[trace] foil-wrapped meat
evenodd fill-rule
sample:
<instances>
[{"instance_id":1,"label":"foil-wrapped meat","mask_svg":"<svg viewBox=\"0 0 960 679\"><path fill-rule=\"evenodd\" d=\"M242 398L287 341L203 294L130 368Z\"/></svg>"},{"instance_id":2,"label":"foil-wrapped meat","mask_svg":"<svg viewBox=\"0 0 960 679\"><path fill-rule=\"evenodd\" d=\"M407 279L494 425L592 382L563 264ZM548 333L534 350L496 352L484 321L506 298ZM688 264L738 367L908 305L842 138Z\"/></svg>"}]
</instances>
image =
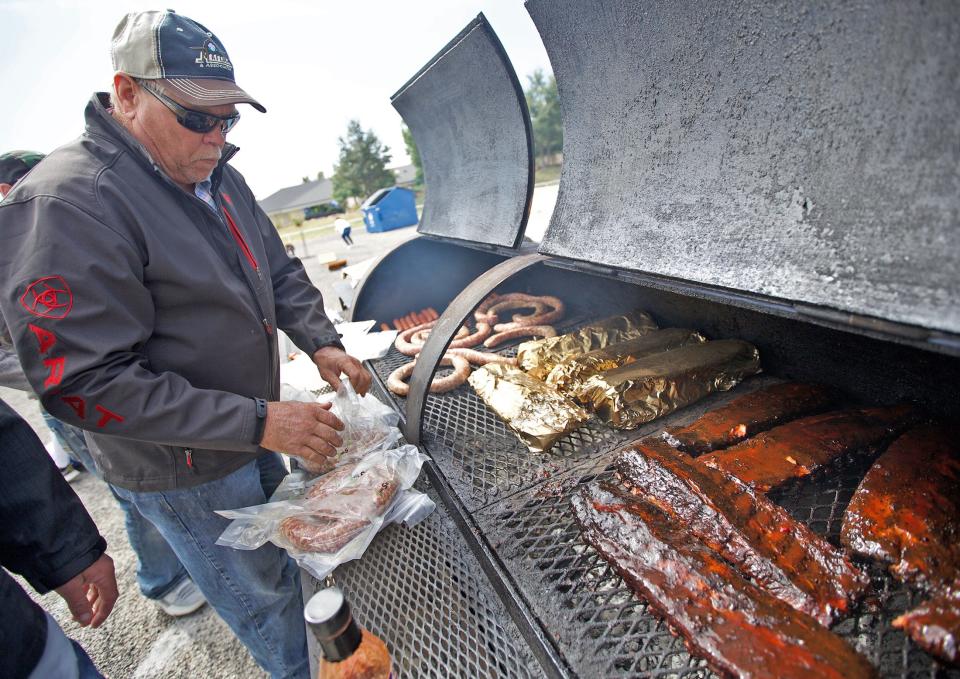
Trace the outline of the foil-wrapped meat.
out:
<instances>
[{"instance_id":1,"label":"foil-wrapped meat","mask_svg":"<svg viewBox=\"0 0 960 679\"><path fill-rule=\"evenodd\" d=\"M642 336L658 327L651 317L642 311L637 310L626 314L609 317L581 327L574 331L563 335L525 342L519 345L517 357L520 367L534 378L544 380L555 365L569 357L581 354Z\"/></svg>"},{"instance_id":2,"label":"foil-wrapped meat","mask_svg":"<svg viewBox=\"0 0 960 679\"><path fill-rule=\"evenodd\" d=\"M684 347L646 357L624 366L592 376L584 384L576 400L596 411L599 416L617 428L631 429L697 401L713 392L729 390L747 376L760 372L759 354L755 346L740 340L718 340Z\"/></svg>"},{"instance_id":3,"label":"foil-wrapped meat","mask_svg":"<svg viewBox=\"0 0 960 679\"><path fill-rule=\"evenodd\" d=\"M546 379L546 383L568 396L575 398L586 380L593 375L625 365L647 356L693 344L707 342L706 338L696 331L687 329L670 328L661 330L655 330L645 335L625 342L621 342L577 356L573 356L565 359L553 367Z\"/></svg>"},{"instance_id":4,"label":"foil-wrapped meat","mask_svg":"<svg viewBox=\"0 0 960 679\"><path fill-rule=\"evenodd\" d=\"M589 417L588 413L542 382L531 377L518 368L504 364L492 363L474 371L469 378L469 382L483 401L500 416L532 452L543 452L550 448L558 439L583 424Z\"/></svg>"}]
</instances>

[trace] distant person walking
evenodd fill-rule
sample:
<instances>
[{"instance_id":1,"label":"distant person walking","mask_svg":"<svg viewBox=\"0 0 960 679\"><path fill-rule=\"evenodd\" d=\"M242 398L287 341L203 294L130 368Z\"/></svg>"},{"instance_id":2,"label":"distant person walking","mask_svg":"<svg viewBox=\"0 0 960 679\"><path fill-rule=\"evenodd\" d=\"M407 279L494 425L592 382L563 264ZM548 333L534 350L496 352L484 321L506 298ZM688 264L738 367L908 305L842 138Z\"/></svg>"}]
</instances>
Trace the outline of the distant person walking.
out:
<instances>
[{"instance_id":1,"label":"distant person walking","mask_svg":"<svg viewBox=\"0 0 960 679\"><path fill-rule=\"evenodd\" d=\"M352 246L354 244L350 235L352 227L348 221L341 217L335 220L334 225L337 232L348 246Z\"/></svg>"}]
</instances>

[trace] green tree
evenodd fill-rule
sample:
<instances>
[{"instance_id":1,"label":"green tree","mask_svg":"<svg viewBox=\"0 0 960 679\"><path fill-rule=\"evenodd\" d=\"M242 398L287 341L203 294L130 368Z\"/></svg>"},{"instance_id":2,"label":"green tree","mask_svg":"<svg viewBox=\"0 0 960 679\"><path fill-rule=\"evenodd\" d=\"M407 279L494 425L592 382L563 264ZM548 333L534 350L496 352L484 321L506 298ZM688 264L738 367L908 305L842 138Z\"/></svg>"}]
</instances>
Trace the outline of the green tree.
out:
<instances>
[{"instance_id":1,"label":"green tree","mask_svg":"<svg viewBox=\"0 0 960 679\"><path fill-rule=\"evenodd\" d=\"M562 152L563 134L559 98L555 76L546 76L542 69L537 69L528 79L529 83L525 94L533 129L535 156L541 159Z\"/></svg>"},{"instance_id":2,"label":"green tree","mask_svg":"<svg viewBox=\"0 0 960 679\"><path fill-rule=\"evenodd\" d=\"M422 186L424 182L423 167L422 162L418 148L412 134L406 125L402 125L402 135L407 153L416 169L415 186Z\"/></svg>"},{"instance_id":3,"label":"green tree","mask_svg":"<svg viewBox=\"0 0 960 679\"><path fill-rule=\"evenodd\" d=\"M392 157L387 146L383 145L372 130L368 132L363 130L358 120L350 120L346 137L339 137L339 162L335 165L332 180L334 198L342 203L351 197L363 199L379 189L395 184L396 178L386 167Z\"/></svg>"}]
</instances>

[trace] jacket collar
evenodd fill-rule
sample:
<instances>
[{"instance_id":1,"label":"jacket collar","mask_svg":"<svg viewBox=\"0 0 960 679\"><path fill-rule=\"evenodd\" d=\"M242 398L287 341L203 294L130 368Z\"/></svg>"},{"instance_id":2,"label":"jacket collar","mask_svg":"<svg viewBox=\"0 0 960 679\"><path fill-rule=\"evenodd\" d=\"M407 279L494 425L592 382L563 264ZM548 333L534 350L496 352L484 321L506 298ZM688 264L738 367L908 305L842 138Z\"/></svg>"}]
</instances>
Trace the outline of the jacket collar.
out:
<instances>
[{"instance_id":1,"label":"jacket collar","mask_svg":"<svg viewBox=\"0 0 960 679\"><path fill-rule=\"evenodd\" d=\"M106 92L98 92L93 94L85 109L86 128L89 133L105 136L126 147L136 159L150 169L158 171L172 184L176 186L153 160L145 147L114 119L109 110L110 105L109 96ZM213 190L215 196L221 180L224 167L239 152L239 147L226 142L219 162L211 176Z\"/></svg>"}]
</instances>

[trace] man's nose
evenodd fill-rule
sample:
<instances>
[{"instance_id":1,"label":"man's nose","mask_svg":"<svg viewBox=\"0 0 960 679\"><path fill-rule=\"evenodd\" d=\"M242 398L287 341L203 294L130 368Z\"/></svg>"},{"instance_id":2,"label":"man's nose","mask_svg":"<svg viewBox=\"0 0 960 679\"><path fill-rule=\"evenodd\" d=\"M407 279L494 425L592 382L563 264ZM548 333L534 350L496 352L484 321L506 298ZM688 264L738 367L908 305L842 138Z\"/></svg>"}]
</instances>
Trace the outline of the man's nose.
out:
<instances>
[{"instance_id":1,"label":"man's nose","mask_svg":"<svg viewBox=\"0 0 960 679\"><path fill-rule=\"evenodd\" d=\"M221 147L226 143L226 134L223 132L222 125L217 124L211 131L204 133L204 141L207 143L214 144Z\"/></svg>"}]
</instances>

